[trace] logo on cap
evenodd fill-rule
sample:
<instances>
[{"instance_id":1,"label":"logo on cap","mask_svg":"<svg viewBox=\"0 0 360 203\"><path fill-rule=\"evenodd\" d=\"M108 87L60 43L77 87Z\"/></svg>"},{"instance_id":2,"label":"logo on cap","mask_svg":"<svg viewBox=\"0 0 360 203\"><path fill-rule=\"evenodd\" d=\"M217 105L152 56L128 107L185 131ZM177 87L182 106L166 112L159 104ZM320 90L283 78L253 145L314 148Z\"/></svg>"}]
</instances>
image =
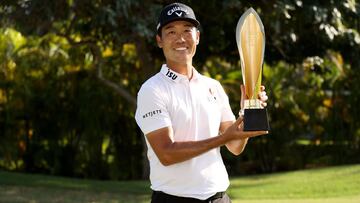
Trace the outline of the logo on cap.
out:
<instances>
[{"instance_id":1,"label":"logo on cap","mask_svg":"<svg viewBox=\"0 0 360 203\"><path fill-rule=\"evenodd\" d=\"M188 10L184 8L177 6L174 7L167 12L167 15L170 16L175 12L176 15L180 17L182 16L182 12L176 12L178 11L182 11L186 13L187 14L189 14Z\"/></svg>"},{"instance_id":2,"label":"logo on cap","mask_svg":"<svg viewBox=\"0 0 360 203\"><path fill-rule=\"evenodd\" d=\"M169 23L176 20L186 20L194 24L197 28L200 24L196 19L195 15L192 9L188 6L184 4L180 3L173 3L163 8L163 9L160 14L157 26L157 29L158 33L161 29L160 28L168 23Z\"/></svg>"}]
</instances>

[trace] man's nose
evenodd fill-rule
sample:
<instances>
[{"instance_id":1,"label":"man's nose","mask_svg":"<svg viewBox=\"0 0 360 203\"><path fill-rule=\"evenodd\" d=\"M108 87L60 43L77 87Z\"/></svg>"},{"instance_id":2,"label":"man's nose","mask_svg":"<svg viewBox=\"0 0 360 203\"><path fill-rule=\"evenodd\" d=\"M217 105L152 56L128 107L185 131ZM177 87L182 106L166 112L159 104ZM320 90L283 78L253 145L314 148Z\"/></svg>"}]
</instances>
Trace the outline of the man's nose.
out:
<instances>
[{"instance_id":1,"label":"man's nose","mask_svg":"<svg viewBox=\"0 0 360 203\"><path fill-rule=\"evenodd\" d=\"M183 34L178 34L176 40L178 42L184 42L185 40L185 38Z\"/></svg>"}]
</instances>

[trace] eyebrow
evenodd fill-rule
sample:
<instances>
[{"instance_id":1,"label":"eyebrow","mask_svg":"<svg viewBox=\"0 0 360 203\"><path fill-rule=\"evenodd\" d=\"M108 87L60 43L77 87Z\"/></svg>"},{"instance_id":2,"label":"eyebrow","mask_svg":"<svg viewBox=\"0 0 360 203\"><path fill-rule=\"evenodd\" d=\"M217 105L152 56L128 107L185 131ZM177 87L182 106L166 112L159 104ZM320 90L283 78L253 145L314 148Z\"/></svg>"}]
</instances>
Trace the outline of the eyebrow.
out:
<instances>
[{"instance_id":1,"label":"eyebrow","mask_svg":"<svg viewBox=\"0 0 360 203\"><path fill-rule=\"evenodd\" d=\"M167 25L164 27L164 31L165 30L175 27L174 25ZM183 26L186 27L196 27L194 25L189 22L190 23L187 23Z\"/></svg>"}]
</instances>

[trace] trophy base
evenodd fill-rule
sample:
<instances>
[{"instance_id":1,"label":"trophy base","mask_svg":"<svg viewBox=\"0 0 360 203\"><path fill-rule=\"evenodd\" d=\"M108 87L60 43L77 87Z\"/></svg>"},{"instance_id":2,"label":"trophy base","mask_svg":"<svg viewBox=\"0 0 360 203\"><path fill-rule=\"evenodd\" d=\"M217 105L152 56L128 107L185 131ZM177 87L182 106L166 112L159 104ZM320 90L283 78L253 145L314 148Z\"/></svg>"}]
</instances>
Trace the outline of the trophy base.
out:
<instances>
[{"instance_id":1,"label":"trophy base","mask_svg":"<svg viewBox=\"0 0 360 203\"><path fill-rule=\"evenodd\" d=\"M262 109L244 109L244 131L269 131L270 129L267 114L267 110L264 108Z\"/></svg>"}]
</instances>

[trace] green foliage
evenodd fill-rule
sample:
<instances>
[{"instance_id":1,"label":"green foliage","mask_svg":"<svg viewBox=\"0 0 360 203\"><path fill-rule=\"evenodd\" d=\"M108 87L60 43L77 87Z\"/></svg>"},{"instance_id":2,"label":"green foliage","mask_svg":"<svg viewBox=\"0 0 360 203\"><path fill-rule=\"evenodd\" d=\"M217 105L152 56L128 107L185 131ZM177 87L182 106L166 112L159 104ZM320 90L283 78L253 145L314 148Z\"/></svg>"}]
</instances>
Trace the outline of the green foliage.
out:
<instances>
[{"instance_id":1,"label":"green foliage","mask_svg":"<svg viewBox=\"0 0 360 203\"><path fill-rule=\"evenodd\" d=\"M141 168L135 160L141 159L141 154L133 152L141 151L141 140L134 137L127 138L127 134L136 129L134 123L127 123L127 115L132 114L128 104L121 104L121 99L111 90L102 86L92 73L93 69L87 65L91 59L84 54L82 48L76 50L59 37L48 35L41 38L36 38L23 44L21 48L10 52L7 59L2 64L5 70L9 70L5 81L10 85L2 87L2 91L7 92L4 105L5 109L1 113L6 116L3 125L2 142L10 144L9 148L5 145L2 149L1 166L10 169L23 170L31 172L44 172L58 175L105 178L119 178L123 179L139 177ZM17 42L11 40L6 43L13 43L11 47L16 47ZM130 168L124 173L121 168L125 166ZM5 38L8 34L15 31L5 31ZM132 159L123 158L132 155ZM124 149L131 146L132 150Z\"/></svg>"}]
</instances>

